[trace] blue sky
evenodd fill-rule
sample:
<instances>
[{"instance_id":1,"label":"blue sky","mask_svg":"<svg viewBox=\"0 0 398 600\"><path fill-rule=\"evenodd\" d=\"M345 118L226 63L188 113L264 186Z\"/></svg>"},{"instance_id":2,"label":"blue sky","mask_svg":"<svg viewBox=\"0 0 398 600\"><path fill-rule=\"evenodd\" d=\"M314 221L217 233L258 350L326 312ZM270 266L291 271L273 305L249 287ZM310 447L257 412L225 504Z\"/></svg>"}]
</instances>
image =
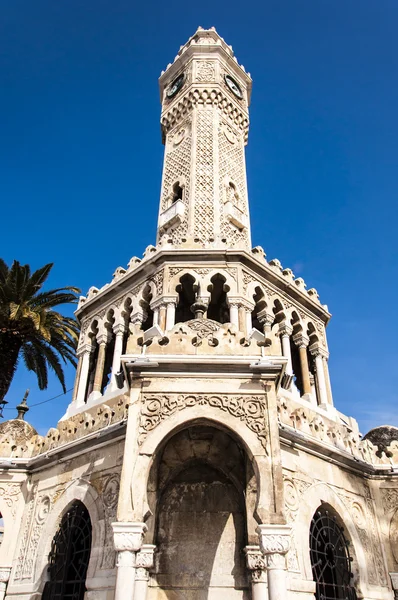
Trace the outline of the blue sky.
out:
<instances>
[{"instance_id":1,"label":"blue sky","mask_svg":"<svg viewBox=\"0 0 398 600\"><path fill-rule=\"evenodd\" d=\"M0 24L0 110L1 130L0 145L1 255L9 264L15 258L36 268L48 262L55 262L49 286L77 285L85 292L92 285L100 286L109 281L115 269L155 241L163 149L160 138L158 76L198 26L215 26L254 78L247 165L253 244L263 246L269 259L276 257L317 290L334 316L328 328L330 367L336 408L358 419L362 432L378 424L397 424L396 377L398 360L395 300L398 290L397 278L398 104L398 38L396 34L398 3L394 0L283 0L248 2L203 0L199 3L138 2L119 0L15 0L3 3ZM47 391L39 392L34 378L20 367L8 395L9 407L15 406L30 386L30 404L38 403L63 391L53 379ZM32 409L27 418L42 433L58 422L70 399L70 394ZM67 388L73 387L74 370L67 369Z\"/></svg>"}]
</instances>

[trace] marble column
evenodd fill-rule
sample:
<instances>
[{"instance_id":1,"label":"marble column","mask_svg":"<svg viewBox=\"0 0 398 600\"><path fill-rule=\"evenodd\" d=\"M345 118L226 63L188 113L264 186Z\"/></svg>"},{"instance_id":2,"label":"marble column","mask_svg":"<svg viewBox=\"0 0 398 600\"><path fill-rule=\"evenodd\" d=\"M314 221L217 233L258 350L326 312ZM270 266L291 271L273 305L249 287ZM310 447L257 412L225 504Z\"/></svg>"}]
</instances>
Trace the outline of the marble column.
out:
<instances>
[{"instance_id":1,"label":"marble column","mask_svg":"<svg viewBox=\"0 0 398 600\"><path fill-rule=\"evenodd\" d=\"M326 384L328 401L329 405L333 406L333 402L332 391L331 387L329 371L328 364L329 353L326 351L324 351L323 360L324 375Z\"/></svg>"},{"instance_id":2,"label":"marble column","mask_svg":"<svg viewBox=\"0 0 398 600\"><path fill-rule=\"evenodd\" d=\"M79 349L79 357L81 356L82 359L81 364L80 374L78 384L78 389L76 399L76 406L80 407L84 405L86 398L85 399L88 380L90 364L90 355L93 350L93 348L90 344L86 344Z\"/></svg>"},{"instance_id":3,"label":"marble column","mask_svg":"<svg viewBox=\"0 0 398 600\"><path fill-rule=\"evenodd\" d=\"M0 600L4 600L9 579L11 570L11 567L0 567Z\"/></svg>"},{"instance_id":4,"label":"marble column","mask_svg":"<svg viewBox=\"0 0 398 600\"><path fill-rule=\"evenodd\" d=\"M272 342L271 337L271 331L272 325L275 319L274 313L268 313L266 308L258 313L257 317L259 321L263 328L265 347L270 346Z\"/></svg>"},{"instance_id":5,"label":"marble column","mask_svg":"<svg viewBox=\"0 0 398 600\"><path fill-rule=\"evenodd\" d=\"M250 576L252 591L252 600L269 600L268 592L266 558L262 553L260 547L254 545L252 546L246 546L244 550L246 555L246 561L247 567L250 572Z\"/></svg>"},{"instance_id":6,"label":"marble column","mask_svg":"<svg viewBox=\"0 0 398 600\"><path fill-rule=\"evenodd\" d=\"M121 364L121 357L123 349L123 338L125 331L125 323L118 323L113 327L113 331L115 334L115 343L112 363L111 380L111 384L110 388L113 392L118 389L115 376L120 370Z\"/></svg>"},{"instance_id":7,"label":"marble column","mask_svg":"<svg viewBox=\"0 0 398 600\"><path fill-rule=\"evenodd\" d=\"M299 354L301 371L301 376L303 387L303 395L305 399L311 400L311 395L312 391L311 386L307 352L307 348L309 343L309 339L301 333L294 335L293 339L299 350Z\"/></svg>"},{"instance_id":8,"label":"marble column","mask_svg":"<svg viewBox=\"0 0 398 600\"><path fill-rule=\"evenodd\" d=\"M116 582L114 600L134 600L135 594L136 553L141 549L144 536L147 530L147 526L143 523L123 522L116 522L112 524L114 536L114 543L117 554L116 571Z\"/></svg>"},{"instance_id":9,"label":"marble column","mask_svg":"<svg viewBox=\"0 0 398 600\"><path fill-rule=\"evenodd\" d=\"M94 379L93 392L93 397L99 397L101 394L102 381L104 372L105 359L106 351L106 347L108 339L108 334L101 334L97 336L97 342L99 346L98 355L95 373Z\"/></svg>"},{"instance_id":10,"label":"marble column","mask_svg":"<svg viewBox=\"0 0 398 600\"><path fill-rule=\"evenodd\" d=\"M166 305L166 322L165 331L169 331L174 327L175 323L175 319L176 305L174 301L168 301Z\"/></svg>"},{"instance_id":11,"label":"marble column","mask_svg":"<svg viewBox=\"0 0 398 600\"><path fill-rule=\"evenodd\" d=\"M244 306L240 305L239 304L238 313L238 321L239 331L246 333L246 310Z\"/></svg>"},{"instance_id":12,"label":"marble column","mask_svg":"<svg viewBox=\"0 0 398 600\"><path fill-rule=\"evenodd\" d=\"M322 352L323 352L321 348L314 348L310 349L311 353L315 358L315 367L316 371L317 387L319 394L318 403L322 406L326 406L328 403L328 396L325 378L323 359Z\"/></svg>"},{"instance_id":13,"label":"marble column","mask_svg":"<svg viewBox=\"0 0 398 600\"><path fill-rule=\"evenodd\" d=\"M159 307L159 326L162 331L165 331L166 323L166 306L163 305Z\"/></svg>"},{"instance_id":14,"label":"marble column","mask_svg":"<svg viewBox=\"0 0 398 600\"><path fill-rule=\"evenodd\" d=\"M252 323L252 310L248 309L246 309L246 333L248 338L253 328Z\"/></svg>"},{"instance_id":15,"label":"marble column","mask_svg":"<svg viewBox=\"0 0 398 600\"><path fill-rule=\"evenodd\" d=\"M154 326L159 324L159 307L155 307L153 310L153 324Z\"/></svg>"},{"instance_id":16,"label":"marble column","mask_svg":"<svg viewBox=\"0 0 398 600\"><path fill-rule=\"evenodd\" d=\"M238 328L239 328L239 310L238 305L236 302L232 303L230 302L229 306L230 314L230 322Z\"/></svg>"},{"instance_id":17,"label":"marble column","mask_svg":"<svg viewBox=\"0 0 398 600\"><path fill-rule=\"evenodd\" d=\"M282 352L283 356L287 358L286 373L288 375L293 375L292 360L291 354L290 337L293 332L293 328L286 324L287 323L282 323L279 327L279 333L281 340Z\"/></svg>"},{"instance_id":18,"label":"marble column","mask_svg":"<svg viewBox=\"0 0 398 600\"><path fill-rule=\"evenodd\" d=\"M261 551L266 557L268 580L268 592L269 600L285 600L288 596L286 574L286 556L290 545L291 527L287 525L259 525L256 530L259 537Z\"/></svg>"},{"instance_id":19,"label":"marble column","mask_svg":"<svg viewBox=\"0 0 398 600\"><path fill-rule=\"evenodd\" d=\"M78 354L78 362L76 370L74 387L72 397L72 404L76 401L78 393L79 384L82 366L83 358L82 359L82 354Z\"/></svg>"},{"instance_id":20,"label":"marble column","mask_svg":"<svg viewBox=\"0 0 398 600\"><path fill-rule=\"evenodd\" d=\"M146 600L150 571L154 565L154 554L156 547L155 545L143 544L141 550L137 553L136 558L135 590L135 600Z\"/></svg>"}]
</instances>

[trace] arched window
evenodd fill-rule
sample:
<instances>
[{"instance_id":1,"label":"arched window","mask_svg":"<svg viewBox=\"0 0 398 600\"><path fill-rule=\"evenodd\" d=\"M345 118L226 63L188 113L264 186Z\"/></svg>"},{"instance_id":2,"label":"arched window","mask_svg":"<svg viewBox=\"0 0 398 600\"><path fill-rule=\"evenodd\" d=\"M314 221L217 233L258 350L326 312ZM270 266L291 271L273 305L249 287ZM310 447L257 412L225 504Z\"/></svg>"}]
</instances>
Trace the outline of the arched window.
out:
<instances>
[{"instance_id":1,"label":"arched window","mask_svg":"<svg viewBox=\"0 0 398 600\"><path fill-rule=\"evenodd\" d=\"M229 287L226 283L225 277L220 274L216 274L211 279L211 283L207 290L211 292L210 301L207 312L207 317L222 324L230 321L229 310L227 299L227 292L229 291Z\"/></svg>"},{"instance_id":2,"label":"arched window","mask_svg":"<svg viewBox=\"0 0 398 600\"><path fill-rule=\"evenodd\" d=\"M351 560L349 549L349 543L344 534L344 529L338 523L335 515L322 506L316 512L311 522L310 533L310 554L313 576L316 583L316 600L356 600L357 596L352 583Z\"/></svg>"},{"instance_id":3,"label":"arched window","mask_svg":"<svg viewBox=\"0 0 398 600\"><path fill-rule=\"evenodd\" d=\"M180 282L175 289L178 293L178 301L176 309L175 323L180 323L188 321L194 318L194 315L191 309L191 307L195 301L196 297L196 291L197 287L195 284L195 280L193 276L187 273L180 278Z\"/></svg>"},{"instance_id":4,"label":"arched window","mask_svg":"<svg viewBox=\"0 0 398 600\"><path fill-rule=\"evenodd\" d=\"M49 563L48 567L49 579L45 585L42 600L83 600L86 589L85 583L91 548L91 540L92 528L89 514L85 506L79 501L75 501L62 518L59 528L53 539L49 556Z\"/></svg>"}]
</instances>

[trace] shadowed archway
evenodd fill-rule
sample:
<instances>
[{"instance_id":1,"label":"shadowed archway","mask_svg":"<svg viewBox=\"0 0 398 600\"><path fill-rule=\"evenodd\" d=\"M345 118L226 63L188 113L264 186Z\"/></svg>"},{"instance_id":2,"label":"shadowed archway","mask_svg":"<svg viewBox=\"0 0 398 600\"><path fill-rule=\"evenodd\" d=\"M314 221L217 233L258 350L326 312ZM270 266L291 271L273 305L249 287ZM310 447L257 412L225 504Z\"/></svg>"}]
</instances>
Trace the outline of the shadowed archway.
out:
<instances>
[{"instance_id":1,"label":"shadowed archway","mask_svg":"<svg viewBox=\"0 0 398 600\"><path fill-rule=\"evenodd\" d=\"M153 540L157 547L155 575L149 590L149 600L166 599L174 600L247 599L249 588L246 573L243 550L247 543L246 522L245 491L248 468L246 455L240 446L226 432L207 425L198 424L187 428L174 435L164 447L151 471L148 495L155 519L149 524Z\"/></svg>"}]
</instances>

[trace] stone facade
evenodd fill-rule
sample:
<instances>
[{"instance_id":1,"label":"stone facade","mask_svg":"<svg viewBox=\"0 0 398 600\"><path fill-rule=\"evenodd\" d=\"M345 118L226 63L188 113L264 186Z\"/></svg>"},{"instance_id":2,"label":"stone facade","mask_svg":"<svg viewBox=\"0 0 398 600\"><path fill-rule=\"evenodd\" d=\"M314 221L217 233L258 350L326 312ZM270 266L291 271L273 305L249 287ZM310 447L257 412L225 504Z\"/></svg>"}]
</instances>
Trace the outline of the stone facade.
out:
<instances>
[{"instance_id":1,"label":"stone facade","mask_svg":"<svg viewBox=\"0 0 398 600\"><path fill-rule=\"evenodd\" d=\"M315 292L276 259L268 261L262 247L251 248L244 150L248 137L251 79L217 31L198 29L160 77L162 109L161 121L165 153L156 246L148 246L142 259L133 256L126 269L118 266L111 282L81 298L76 312L81 324L76 379L72 402L57 425L42 437L21 418L0 425L0 511L4 521L4 537L0 547L0 598L63 598L65 592L47 595L62 547L59 536L78 502L87 509L90 535L85 538L89 555L76 597L92 600L230 599L249 600L321 599L323 585L331 598L393 599L398 583L398 443L394 432L383 430L382 444L375 433L363 440L355 420L341 414L334 408L328 369L327 325L331 316ZM323 559L330 575L339 560L345 577L335 585L315 575ZM323 543L321 537L313 546L319 522L327 525L330 536L319 564L314 557ZM63 572L63 585L69 585L69 574ZM344 543L333 543L335 533Z\"/></svg>"}]
</instances>

